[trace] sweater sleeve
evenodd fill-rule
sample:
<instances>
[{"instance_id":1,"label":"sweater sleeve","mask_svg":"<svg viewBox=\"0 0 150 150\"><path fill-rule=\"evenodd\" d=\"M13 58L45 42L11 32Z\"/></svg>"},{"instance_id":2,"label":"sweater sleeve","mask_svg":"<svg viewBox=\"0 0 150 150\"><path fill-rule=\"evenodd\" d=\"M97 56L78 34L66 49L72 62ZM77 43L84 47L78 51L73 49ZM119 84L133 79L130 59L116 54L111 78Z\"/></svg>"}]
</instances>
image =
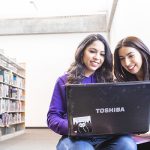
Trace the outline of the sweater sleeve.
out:
<instances>
[{"instance_id":1,"label":"sweater sleeve","mask_svg":"<svg viewBox=\"0 0 150 150\"><path fill-rule=\"evenodd\" d=\"M55 132L62 135L67 135L68 133L68 127L67 110L67 104L66 100L65 91L66 76L63 76L59 78L58 79L55 85L51 101L47 115L47 121L48 127L54 131Z\"/></svg>"}]
</instances>

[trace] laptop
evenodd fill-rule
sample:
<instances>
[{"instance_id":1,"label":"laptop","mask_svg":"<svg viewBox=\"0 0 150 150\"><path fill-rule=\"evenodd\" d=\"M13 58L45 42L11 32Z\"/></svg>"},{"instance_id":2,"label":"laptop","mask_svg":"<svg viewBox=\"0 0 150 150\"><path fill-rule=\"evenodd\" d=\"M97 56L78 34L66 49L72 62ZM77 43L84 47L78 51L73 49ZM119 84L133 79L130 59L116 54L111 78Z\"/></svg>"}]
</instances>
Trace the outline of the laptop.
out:
<instances>
[{"instance_id":1,"label":"laptop","mask_svg":"<svg viewBox=\"0 0 150 150\"><path fill-rule=\"evenodd\" d=\"M149 131L150 119L150 82L140 81L134 81L132 82L106 83L101 83L79 84L71 84L66 86L67 109L68 111L69 135L72 136L83 136L100 135L123 134L140 134L145 133Z\"/></svg>"}]
</instances>

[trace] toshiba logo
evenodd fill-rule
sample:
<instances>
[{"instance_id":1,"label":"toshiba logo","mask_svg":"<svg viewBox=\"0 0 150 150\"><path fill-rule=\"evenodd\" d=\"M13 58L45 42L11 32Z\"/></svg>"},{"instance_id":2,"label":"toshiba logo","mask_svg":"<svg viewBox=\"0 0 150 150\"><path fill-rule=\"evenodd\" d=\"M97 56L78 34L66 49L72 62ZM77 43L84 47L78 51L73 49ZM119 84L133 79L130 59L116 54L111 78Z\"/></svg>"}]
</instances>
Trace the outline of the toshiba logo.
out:
<instances>
[{"instance_id":1,"label":"toshiba logo","mask_svg":"<svg viewBox=\"0 0 150 150\"><path fill-rule=\"evenodd\" d=\"M120 112L125 112L125 108L123 107L116 107L114 108L98 108L96 109L96 113L114 113L117 112L115 113Z\"/></svg>"}]
</instances>

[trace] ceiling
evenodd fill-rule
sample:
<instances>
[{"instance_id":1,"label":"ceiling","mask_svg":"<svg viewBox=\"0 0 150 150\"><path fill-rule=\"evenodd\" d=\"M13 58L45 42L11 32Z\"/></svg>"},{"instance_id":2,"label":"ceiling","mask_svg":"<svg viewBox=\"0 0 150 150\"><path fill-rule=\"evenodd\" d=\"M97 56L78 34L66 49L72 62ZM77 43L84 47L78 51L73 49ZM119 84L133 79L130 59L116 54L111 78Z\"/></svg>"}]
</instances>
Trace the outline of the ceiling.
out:
<instances>
[{"instance_id":1,"label":"ceiling","mask_svg":"<svg viewBox=\"0 0 150 150\"><path fill-rule=\"evenodd\" d=\"M34 34L45 34L50 33L48 34L63 33L71 33L92 32L107 32L109 33L117 4L118 0L62 0L6 0L0 0L0 35L11 35Z\"/></svg>"},{"instance_id":2,"label":"ceiling","mask_svg":"<svg viewBox=\"0 0 150 150\"><path fill-rule=\"evenodd\" d=\"M66 16L90 14L94 14L104 12L102 13L107 13L110 9L113 2L113 0L62 0L64 1L60 0L0 0L0 19L11 18L24 18L41 17L60 16Z\"/></svg>"}]
</instances>

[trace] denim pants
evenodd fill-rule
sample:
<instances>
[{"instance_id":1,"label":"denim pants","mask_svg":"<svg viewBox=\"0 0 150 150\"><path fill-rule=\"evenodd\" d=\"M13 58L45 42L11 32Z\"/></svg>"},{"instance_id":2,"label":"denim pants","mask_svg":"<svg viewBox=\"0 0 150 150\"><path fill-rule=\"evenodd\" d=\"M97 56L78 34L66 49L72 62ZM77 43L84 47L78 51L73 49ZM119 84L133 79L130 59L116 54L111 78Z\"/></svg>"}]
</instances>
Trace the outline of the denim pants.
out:
<instances>
[{"instance_id":1,"label":"denim pants","mask_svg":"<svg viewBox=\"0 0 150 150\"><path fill-rule=\"evenodd\" d=\"M120 135L117 135L113 136L104 136L86 137L72 137L62 136L62 137L59 141L57 145L57 150L137 150L137 146L135 142L130 135L124 135L118 136Z\"/></svg>"}]
</instances>

